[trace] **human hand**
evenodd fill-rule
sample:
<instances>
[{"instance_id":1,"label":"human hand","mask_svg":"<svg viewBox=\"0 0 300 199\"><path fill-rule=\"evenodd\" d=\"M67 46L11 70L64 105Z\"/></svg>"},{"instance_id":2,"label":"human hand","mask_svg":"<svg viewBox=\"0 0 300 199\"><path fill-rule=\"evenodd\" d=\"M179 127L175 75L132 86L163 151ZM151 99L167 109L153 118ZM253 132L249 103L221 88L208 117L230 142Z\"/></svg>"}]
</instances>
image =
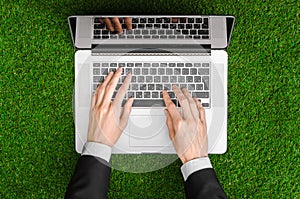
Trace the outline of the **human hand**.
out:
<instances>
[{"instance_id":1,"label":"human hand","mask_svg":"<svg viewBox=\"0 0 300 199\"><path fill-rule=\"evenodd\" d=\"M169 95L164 89L163 94L163 98L166 105L165 113L167 118L166 122L169 130L169 135L172 142L177 153L183 164L190 160L202 157L208 157L208 150L207 129L206 124L205 111L200 102L195 98L193 98L186 88L180 89L175 85L173 85L173 90L181 106L182 110L182 114L180 114L175 105L171 100Z\"/></svg>"},{"instance_id":2,"label":"human hand","mask_svg":"<svg viewBox=\"0 0 300 199\"><path fill-rule=\"evenodd\" d=\"M96 142L100 143L105 144L111 147L115 144L121 135L127 124L132 107L132 105L134 98L129 98L121 111L121 107L122 101L129 87L131 80L131 74L128 74L119 90L118 91L114 100L114 101L111 100L112 96L120 77L122 72L122 68L118 68L115 73L111 72L109 73L103 83L100 84L92 97L90 110L89 117L89 123L87 141L90 142Z\"/></svg>"},{"instance_id":3,"label":"human hand","mask_svg":"<svg viewBox=\"0 0 300 199\"><path fill-rule=\"evenodd\" d=\"M113 18L102 18L101 17L100 22L106 24L107 29L112 32L115 31L118 33L123 33L123 29L124 29L122 26L121 21L124 20L124 22L126 25L128 30L132 30L132 21L130 17L122 18L124 19L115 17Z\"/></svg>"}]
</instances>

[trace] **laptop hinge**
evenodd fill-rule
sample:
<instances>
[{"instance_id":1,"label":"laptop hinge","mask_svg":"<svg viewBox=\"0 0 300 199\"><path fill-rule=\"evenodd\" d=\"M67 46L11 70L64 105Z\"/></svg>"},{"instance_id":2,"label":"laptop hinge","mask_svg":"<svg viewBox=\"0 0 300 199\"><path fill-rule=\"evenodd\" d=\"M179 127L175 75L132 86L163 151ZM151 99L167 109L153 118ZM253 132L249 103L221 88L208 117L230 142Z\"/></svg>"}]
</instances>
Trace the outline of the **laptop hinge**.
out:
<instances>
[{"instance_id":1,"label":"laptop hinge","mask_svg":"<svg viewBox=\"0 0 300 199\"><path fill-rule=\"evenodd\" d=\"M96 56L101 55L124 55L131 56L129 55L161 56L178 56L176 55L193 56L198 55L209 56L211 53L211 45L209 44L199 45L201 44L144 44L100 44L102 45L96 44L92 44L92 55Z\"/></svg>"}]
</instances>

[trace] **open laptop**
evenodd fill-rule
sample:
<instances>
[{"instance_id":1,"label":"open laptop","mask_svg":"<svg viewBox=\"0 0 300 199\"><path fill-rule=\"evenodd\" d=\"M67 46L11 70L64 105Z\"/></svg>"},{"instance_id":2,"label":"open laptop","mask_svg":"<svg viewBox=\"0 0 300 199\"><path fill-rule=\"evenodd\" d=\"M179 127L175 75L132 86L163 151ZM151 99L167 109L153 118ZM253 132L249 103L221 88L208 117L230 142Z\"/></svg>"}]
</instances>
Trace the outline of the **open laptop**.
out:
<instances>
[{"instance_id":1,"label":"open laptop","mask_svg":"<svg viewBox=\"0 0 300 199\"><path fill-rule=\"evenodd\" d=\"M186 87L194 97L200 99L206 110L206 116L208 132L208 153L213 154L221 154L226 152L227 148L227 70L228 58L226 50L229 45L234 23L234 16L202 16L198 15L160 16L72 16L68 18L73 44L76 49L75 58L75 90L74 99L76 151L80 154L87 137L89 112L91 97L98 84L103 81L106 75L110 70L114 70L118 67L123 67L123 73L116 89L120 87L127 73L132 72L132 81L125 99L131 96L135 98L132 111L127 126L122 135L114 147L112 152L116 154L132 154L151 153L172 154L176 153L171 142L166 124L165 109L161 93L162 89L168 90L171 98L181 111L180 105L171 89L171 84L176 84L180 87ZM106 24L102 23L104 18L112 18L118 17L122 26L124 34L116 34L107 30ZM124 18L131 18L132 30L128 30Z\"/></svg>"}]
</instances>

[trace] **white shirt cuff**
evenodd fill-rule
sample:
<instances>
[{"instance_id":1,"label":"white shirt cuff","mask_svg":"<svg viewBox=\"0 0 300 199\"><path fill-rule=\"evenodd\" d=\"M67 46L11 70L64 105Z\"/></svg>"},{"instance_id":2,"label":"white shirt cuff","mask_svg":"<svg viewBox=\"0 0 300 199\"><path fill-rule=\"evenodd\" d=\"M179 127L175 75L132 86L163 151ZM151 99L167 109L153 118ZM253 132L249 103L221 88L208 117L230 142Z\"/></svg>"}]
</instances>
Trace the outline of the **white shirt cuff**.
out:
<instances>
[{"instance_id":1,"label":"white shirt cuff","mask_svg":"<svg viewBox=\"0 0 300 199\"><path fill-rule=\"evenodd\" d=\"M203 158L194 159L189 161L182 165L181 170L184 180L185 182L189 176L190 175L195 172L200 170L208 168L212 168L212 166L209 158L207 157L201 157Z\"/></svg>"},{"instance_id":2,"label":"white shirt cuff","mask_svg":"<svg viewBox=\"0 0 300 199\"><path fill-rule=\"evenodd\" d=\"M83 148L81 156L82 155L89 155L101 158L109 162L110 160L112 149L111 147L107 145L94 142L86 142Z\"/></svg>"}]
</instances>

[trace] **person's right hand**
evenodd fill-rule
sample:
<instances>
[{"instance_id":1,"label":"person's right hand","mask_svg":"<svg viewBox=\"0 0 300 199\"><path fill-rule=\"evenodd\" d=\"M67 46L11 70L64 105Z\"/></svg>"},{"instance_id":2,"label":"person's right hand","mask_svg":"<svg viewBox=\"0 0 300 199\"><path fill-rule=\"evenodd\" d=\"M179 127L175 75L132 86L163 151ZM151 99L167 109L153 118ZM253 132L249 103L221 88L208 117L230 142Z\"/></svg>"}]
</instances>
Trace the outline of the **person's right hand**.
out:
<instances>
[{"instance_id":1,"label":"person's right hand","mask_svg":"<svg viewBox=\"0 0 300 199\"><path fill-rule=\"evenodd\" d=\"M112 32L115 31L118 33L123 33L123 30L122 25L120 21L120 20L124 20L124 22L126 25L128 30L131 30L132 28L132 19L129 17L128 17L121 19L117 17L113 17L115 18L102 18L101 17L100 22L106 24L107 29Z\"/></svg>"},{"instance_id":2,"label":"person's right hand","mask_svg":"<svg viewBox=\"0 0 300 199\"><path fill-rule=\"evenodd\" d=\"M173 90L180 104L182 109L182 113L180 114L175 105L171 100L169 95L164 89L163 94L163 98L166 105L165 113L167 118L166 124L169 130L169 135L172 142L177 153L183 164L190 160L202 157L208 157L208 148L207 131L206 122L205 111L200 102L195 98L193 98L186 88L181 89L174 85L173 86Z\"/></svg>"}]
</instances>

